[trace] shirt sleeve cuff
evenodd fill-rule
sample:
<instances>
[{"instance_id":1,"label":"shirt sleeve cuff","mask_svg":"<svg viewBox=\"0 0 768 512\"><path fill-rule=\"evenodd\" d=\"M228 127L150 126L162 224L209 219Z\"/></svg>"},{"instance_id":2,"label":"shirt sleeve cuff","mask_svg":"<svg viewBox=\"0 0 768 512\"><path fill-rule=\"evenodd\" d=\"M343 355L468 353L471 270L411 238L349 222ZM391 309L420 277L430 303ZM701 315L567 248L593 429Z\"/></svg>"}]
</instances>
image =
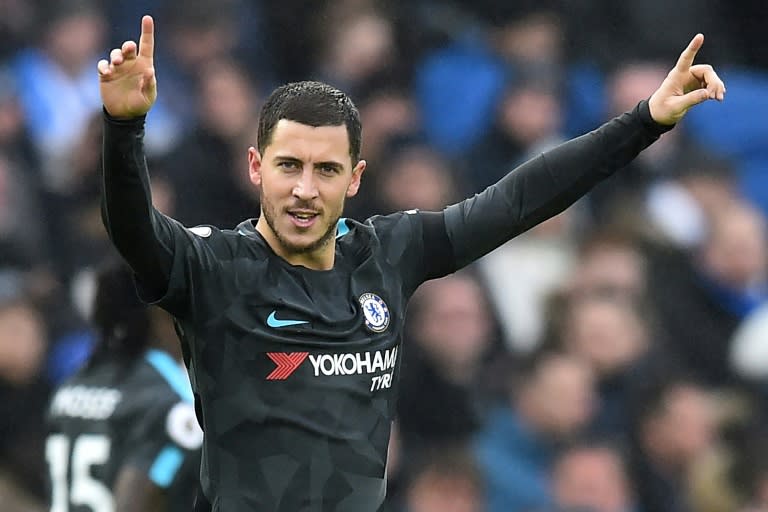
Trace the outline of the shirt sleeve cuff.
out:
<instances>
[{"instance_id":1,"label":"shirt sleeve cuff","mask_svg":"<svg viewBox=\"0 0 768 512\"><path fill-rule=\"evenodd\" d=\"M648 100L642 100L637 107L639 116L643 126L649 130L649 132L655 135L660 135L673 129L677 125L664 125L657 122L651 116Z\"/></svg>"},{"instance_id":2,"label":"shirt sleeve cuff","mask_svg":"<svg viewBox=\"0 0 768 512\"><path fill-rule=\"evenodd\" d=\"M108 123L119 126L134 127L143 127L146 119L146 115L128 118L123 118L115 117L108 113L105 107L102 107L102 110L104 118Z\"/></svg>"}]
</instances>

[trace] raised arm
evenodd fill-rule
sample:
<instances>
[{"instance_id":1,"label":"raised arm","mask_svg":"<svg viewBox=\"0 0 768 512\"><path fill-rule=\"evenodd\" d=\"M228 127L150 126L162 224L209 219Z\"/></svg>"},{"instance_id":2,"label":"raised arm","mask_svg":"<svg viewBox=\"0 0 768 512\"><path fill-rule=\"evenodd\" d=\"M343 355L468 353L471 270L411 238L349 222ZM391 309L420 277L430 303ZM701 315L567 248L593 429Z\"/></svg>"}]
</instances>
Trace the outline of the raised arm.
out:
<instances>
[{"instance_id":1,"label":"raised arm","mask_svg":"<svg viewBox=\"0 0 768 512\"><path fill-rule=\"evenodd\" d=\"M613 119L594 131L569 141L527 162L511 172L497 183L476 196L449 207L444 212L445 228L451 249L452 264L445 265L445 256L428 255L427 261L441 261L436 269L427 269L428 277L434 277L463 266L489 252L515 236L562 211L588 192L593 186L627 164L684 116L688 109L709 99L723 100L726 88L710 65L693 65L694 57L703 43L703 36L699 33L693 39L659 88L648 101L643 101L632 111Z\"/></svg>"},{"instance_id":2,"label":"raised arm","mask_svg":"<svg viewBox=\"0 0 768 512\"><path fill-rule=\"evenodd\" d=\"M143 147L144 117L154 103L157 93L157 87L153 65L154 25L151 17L145 16L142 20L142 31L139 45L132 41L126 41L121 48L111 50L109 61L101 60L98 64L101 97L104 105L103 178L102 216L110 238L120 253L138 276L146 294L156 298L162 295L169 281L174 253L174 239L171 233L171 220L162 216L152 205L148 174Z\"/></svg>"}]
</instances>

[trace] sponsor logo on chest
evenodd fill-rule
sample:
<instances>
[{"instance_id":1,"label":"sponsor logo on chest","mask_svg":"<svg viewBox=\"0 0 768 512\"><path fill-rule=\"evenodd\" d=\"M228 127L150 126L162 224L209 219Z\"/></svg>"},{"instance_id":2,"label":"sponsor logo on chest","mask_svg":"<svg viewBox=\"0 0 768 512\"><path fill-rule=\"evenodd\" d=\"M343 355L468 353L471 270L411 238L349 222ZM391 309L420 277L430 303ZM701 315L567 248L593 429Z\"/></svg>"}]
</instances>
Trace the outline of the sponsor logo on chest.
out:
<instances>
[{"instance_id":1,"label":"sponsor logo on chest","mask_svg":"<svg viewBox=\"0 0 768 512\"><path fill-rule=\"evenodd\" d=\"M395 368L397 355L397 346L390 349L372 352L313 355L309 355L309 359L314 369L315 376L324 375L328 376L347 375L357 375L377 373Z\"/></svg>"},{"instance_id":2,"label":"sponsor logo on chest","mask_svg":"<svg viewBox=\"0 0 768 512\"><path fill-rule=\"evenodd\" d=\"M314 377L324 376L329 377L356 375L373 375L370 390L374 391L392 387L392 375L397 363L398 347L396 346L389 349L374 351L347 353L325 354L311 354L307 352L268 352L267 356L275 363L276 367L265 379L270 380L284 380L289 377L308 359L312 368Z\"/></svg>"}]
</instances>

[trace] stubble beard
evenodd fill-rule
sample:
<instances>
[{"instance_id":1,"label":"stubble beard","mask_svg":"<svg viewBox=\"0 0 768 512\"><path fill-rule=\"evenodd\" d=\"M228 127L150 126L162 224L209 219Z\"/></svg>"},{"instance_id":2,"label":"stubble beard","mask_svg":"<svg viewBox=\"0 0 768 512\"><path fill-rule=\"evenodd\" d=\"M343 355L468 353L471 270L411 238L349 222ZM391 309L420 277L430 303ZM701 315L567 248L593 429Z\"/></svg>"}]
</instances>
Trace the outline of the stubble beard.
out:
<instances>
[{"instance_id":1,"label":"stubble beard","mask_svg":"<svg viewBox=\"0 0 768 512\"><path fill-rule=\"evenodd\" d=\"M277 216L276 210L273 204L267 200L262 192L260 195L260 200L262 207L262 214L267 224L283 250L289 254L308 254L316 251L326 246L333 238L335 234L338 221L341 217L341 212L344 205L336 215L331 217L331 221L328 225L325 232L316 240L306 245L297 245L292 243L286 239L277 227L275 220Z\"/></svg>"}]
</instances>

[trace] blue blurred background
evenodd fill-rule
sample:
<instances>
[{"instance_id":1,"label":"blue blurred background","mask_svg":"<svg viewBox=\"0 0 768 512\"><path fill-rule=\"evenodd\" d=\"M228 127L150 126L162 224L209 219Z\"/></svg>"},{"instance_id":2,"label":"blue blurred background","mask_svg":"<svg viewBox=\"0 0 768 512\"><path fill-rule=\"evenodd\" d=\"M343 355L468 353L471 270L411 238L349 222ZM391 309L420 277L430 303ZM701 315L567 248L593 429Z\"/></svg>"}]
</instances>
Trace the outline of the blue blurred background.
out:
<instances>
[{"instance_id":1,"label":"blue blurred background","mask_svg":"<svg viewBox=\"0 0 768 512\"><path fill-rule=\"evenodd\" d=\"M359 106L364 126L363 157L370 163L360 195L347 203L346 216L360 219L405 208L437 209L484 189L524 160L631 108L654 91L694 33L707 37L698 61L714 64L727 85L727 101L703 105L632 163L564 213L519 237L459 274L425 285L412 302L404 350L398 419L390 453L390 510L417 512L538 511L651 512L768 511L768 342L766 214L768 210L768 41L763 34L768 7L758 0L516 0L132 0L0 0L0 502L6 511L45 510L44 410L51 391L85 361L95 340L88 324L94 267L112 254L99 212L101 111L95 65L124 40L138 37L141 14L155 16L159 100L148 117L147 144L155 206L190 226L205 222L227 228L258 214L258 193L247 180L247 148L255 143L258 108L274 86L288 81L319 78L345 90Z\"/></svg>"}]
</instances>

